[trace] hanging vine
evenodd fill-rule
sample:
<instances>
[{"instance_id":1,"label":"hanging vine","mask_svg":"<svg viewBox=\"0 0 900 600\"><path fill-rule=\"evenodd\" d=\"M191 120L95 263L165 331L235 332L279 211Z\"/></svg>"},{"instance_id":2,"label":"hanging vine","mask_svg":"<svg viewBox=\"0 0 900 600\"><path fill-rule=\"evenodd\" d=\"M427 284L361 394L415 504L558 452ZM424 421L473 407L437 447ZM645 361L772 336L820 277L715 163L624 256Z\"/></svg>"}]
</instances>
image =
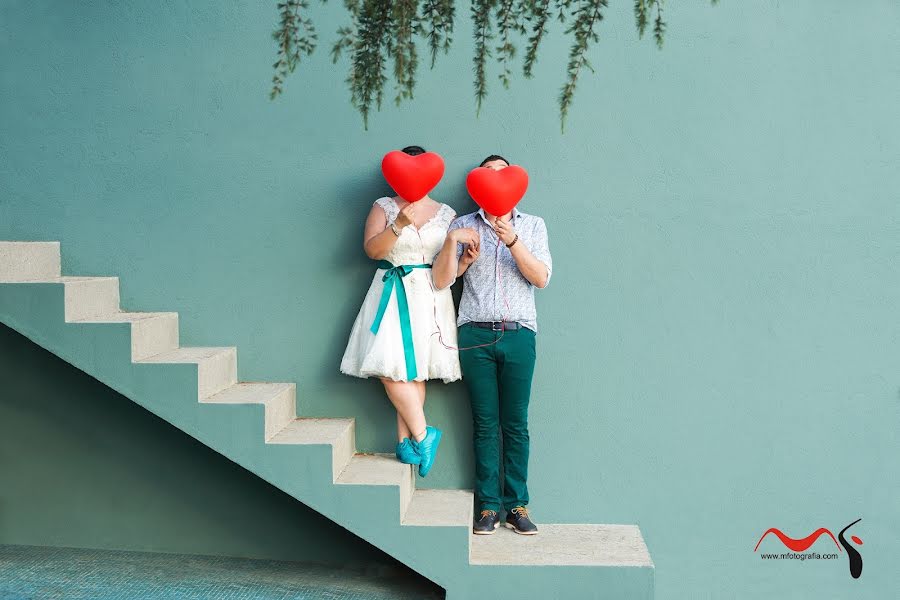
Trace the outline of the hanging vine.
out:
<instances>
[{"instance_id":1,"label":"hanging vine","mask_svg":"<svg viewBox=\"0 0 900 600\"><path fill-rule=\"evenodd\" d=\"M491 16L496 0L473 0L471 5L475 45L474 61L476 114L480 114L482 103L487 94L487 84L486 71L487 59L491 55L490 44L493 38Z\"/></svg>"},{"instance_id":2,"label":"hanging vine","mask_svg":"<svg viewBox=\"0 0 900 600\"><path fill-rule=\"evenodd\" d=\"M549 32L548 25L552 17L550 7L550 0L533 0L528 5L526 12L526 19L531 22L530 32L531 33L527 40L527 47L523 63L523 73L526 78L533 78L533 68L537 60L537 56L540 45L544 37Z\"/></svg>"},{"instance_id":3,"label":"hanging vine","mask_svg":"<svg viewBox=\"0 0 900 600\"><path fill-rule=\"evenodd\" d=\"M572 10L572 21L570 26L566 29L566 33L574 35L574 42L570 50L567 68L567 79L560 92L559 101L562 129L564 127L569 108L572 102L580 73L585 67L593 72L593 68L587 56L590 44L599 41L599 36L594 29L603 18L602 12L607 6L607 0L577 0L570 3Z\"/></svg>"},{"instance_id":4,"label":"hanging vine","mask_svg":"<svg viewBox=\"0 0 900 600\"><path fill-rule=\"evenodd\" d=\"M423 14L421 20L421 26L429 45L431 57L430 66L434 67L439 51L448 52L452 43L452 38L455 15L455 5L453 0L426 0L423 6Z\"/></svg>"},{"instance_id":5,"label":"hanging vine","mask_svg":"<svg viewBox=\"0 0 900 600\"><path fill-rule=\"evenodd\" d=\"M499 78L504 87L508 90L512 74L512 63L516 53L516 47L513 41L513 35L526 32L521 21L524 9L523 3L515 0L500 0L496 14L498 33L501 42L495 49L497 53L498 62L501 70Z\"/></svg>"},{"instance_id":6,"label":"hanging vine","mask_svg":"<svg viewBox=\"0 0 900 600\"><path fill-rule=\"evenodd\" d=\"M345 53L350 57L350 68L346 78L353 106L360 112L366 129L372 110L380 110L390 63L396 88L394 100L397 105L413 98L419 64L417 43L420 37L427 43L431 68L435 65L438 55L449 52L453 39L456 3L452 0L344 0L344 6L351 19L350 25L339 27L331 52L332 62L337 63ZM564 79L558 98L561 123L564 127L583 69L594 70L588 55L599 40L598 28L607 9L608 0L470 0L470 16L473 26L474 48L473 65L476 114L479 114L488 92L488 62L493 56L500 71L498 77L504 88L510 87L517 50L517 38L524 38L523 76L532 78L540 49L553 21L559 21L572 39ZM272 100L283 93L285 79L293 72L304 57L312 54L317 44L317 34L309 13L309 0L285 0L277 3L279 22L272 35L278 46L270 96ZM664 0L634 0L634 15L639 38L643 38L649 27L658 48L662 48L666 30L663 14Z\"/></svg>"},{"instance_id":7,"label":"hanging vine","mask_svg":"<svg viewBox=\"0 0 900 600\"><path fill-rule=\"evenodd\" d=\"M415 36L420 32L417 0L395 0L391 3L391 23L394 34L393 39L392 51L394 62L394 77L397 84L397 93L395 97L395 103L399 106L403 99L412 99L415 85L415 77L418 67L418 59Z\"/></svg>"},{"instance_id":8,"label":"hanging vine","mask_svg":"<svg viewBox=\"0 0 900 600\"><path fill-rule=\"evenodd\" d=\"M301 60L303 55L311 55L316 46L317 36L312 20L305 15L309 5L307 0L288 0L277 4L279 12L279 28L272 33L278 47L278 59L273 65L275 72L270 98L273 99L282 93L284 81L289 74L293 72Z\"/></svg>"}]
</instances>

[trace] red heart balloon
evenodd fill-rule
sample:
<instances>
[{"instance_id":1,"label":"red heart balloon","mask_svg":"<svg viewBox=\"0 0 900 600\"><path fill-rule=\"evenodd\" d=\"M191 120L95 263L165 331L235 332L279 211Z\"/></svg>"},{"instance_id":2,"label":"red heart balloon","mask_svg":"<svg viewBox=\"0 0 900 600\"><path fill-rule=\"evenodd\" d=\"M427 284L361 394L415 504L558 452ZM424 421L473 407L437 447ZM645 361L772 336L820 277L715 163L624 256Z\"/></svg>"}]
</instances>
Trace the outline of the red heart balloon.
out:
<instances>
[{"instance_id":1,"label":"red heart balloon","mask_svg":"<svg viewBox=\"0 0 900 600\"><path fill-rule=\"evenodd\" d=\"M438 184L444 173L444 161L438 153L428 152L414 156L409 155L401 151L391 151L384 156L382 162L382 172L387 182L399 196L409 202L415 202L423 198Z\"/></svg>"},{"instance_id":2,"label":"red heart balloon","mask_svg":"<svg viewBox=\"0 0 900 600\"><path fill-rule=\"evenodd\" d=\"M528 175L525 169L517 165L512 165L496 171L485 167L477 167L468 174L466 181L467 190L476 203L488 213L494 216L502 216L510 212L518 203L525 194L528 184Z\"/></svg>"}]
</instances>

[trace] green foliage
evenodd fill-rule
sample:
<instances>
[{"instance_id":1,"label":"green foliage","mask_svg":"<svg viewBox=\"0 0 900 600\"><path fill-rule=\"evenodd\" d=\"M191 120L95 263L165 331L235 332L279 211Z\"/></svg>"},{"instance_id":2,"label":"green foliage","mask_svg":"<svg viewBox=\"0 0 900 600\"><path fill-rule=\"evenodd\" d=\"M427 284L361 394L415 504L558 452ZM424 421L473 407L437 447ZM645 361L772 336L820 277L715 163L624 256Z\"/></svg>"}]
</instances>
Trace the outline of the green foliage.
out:
<instances>
[{"instance_id":1,"label":"green foliage","mask_svg":"<svg viewBox=\"0 0 900 600\"><path fill-rule=\"evenodd\" d=\"M422 25L423 31L429 45L431 56L430 67L434 67L437 56L440 51L448 52L452 42L452 37L455 15L455 5L453 0L426 0L423 6Z\"/></svg>"},{"instance_id":2,"label":"green foliage","mask_svg":"<svg viewBox=\"0 0 900 600\"><path fill-rule=\"evenodd\" d=\"M393 46L393 39L391 35L391 0L363 0L356 16L356 28L352 31L355 37L345 42L352 52L350 73L347 80L351 93L351 102L361 114L367 128L369 114L373 104L380 110L383 97L383 89L387 79L385 74L388 55Z\"/></svg>"},{"instance_id":3,"label":"green foliage","mask_svg":"<svg viewBox=\"0 0 900 600\"><path fill-rule=\"evenodd\" d=\"M305 15L308 8L308 0L287 0L277 4L279 12L279 28L274 31L272 35L278 45L278 59L273 65L275 72L270 98L273 99L282 93L284 81L289 73L293 73L303 54L310 55L316 47L317 36L311 19Z\"/></svg>"},{"instance_id":4,"label":"green foliage","mask_svg":"<svg viewBox=\"0 0 900 600\"><path fill-rule=\"evenodd\" d=\"M531 23L530 30L530 34L527 40L527 47L523 64L523 74L528 78L533 78L533 68L536 62L539 48L544 36L548 33L548 24L552 16L550 5L550 0L532 0L528 5L526 12L526 19Z\"/></svg>"},{"instance_id":5,"label":"green foliage","mask_svg":"<svg viewBox=\"0 0 900 600\"><path fill-rule=\"evenodd\" d=\"M415 36L420 33L420 27L417 0L394 0L391 4L391 21L393 25L393 53L389 49L388 53L393 55L394 63L394 77L397 84L397 94L394 101L398 106L403 99L412 99L415 85L415 76L418 66L418 60Z\"/></svg>"},{"instance_id":6,"label":"green foliage","mask_svg":"<svg viewBox=\"0 0 900 600\"><path fill-rule=\"evenodd\" d=\"M665 0L635 0L635 6L634 11L639 35L642 39L654 8L656 12L653 21L653 33L657 46L661 49L663 45L663 41L665 29L665 23L662 18L662 6Z\"/></svg>"},{"instance_id":7,"label":"green foliage","mask_svg":"<svg viewBox=\"0 0 900 600\"><path fill-rule=\"evenodd\" d=\"M472 0L471 8L475 43L474 63L475 83L476 114L480 113L482 103L487 94L486 72L487 58L491 55L490 44L492 39L491 14L497 0Z\"/></svg>"},{"instance_id":8,"label":"green foliage","mask_svg":"<svg viewBox=\"0 0 900 600\"><path fill-rule=\"evenodd\" d=\"M586 67L593 72L593 68L587 57L590 44L600 40L595 28L603 18L602 12L607 6L607 0L575 0L571 2L567 2L565 8L571 8L571 24L566 30L566 34L573 34L574 42L570 50L567 68L567 79L560 92L559 102L561 121L561 128L564 129L565 122L582 68Z\"/></svg>"},{"instance_id":9,"label":"green foliage","mask_svg":"<svg viewBox=\"0 0 900 600\"><path fill-rule=\"evenodd\" d=\"M526 3L515 0L499 0L499 5L496 12L496 16L500 43L496 48L498 61L501 71L499 78L505 88L509 88L510 80L512 73L511 65L516 53L516 47L512 40L512 35L526 33L522 22L524 7Z\"/></svg>"},{"instance_id":10,"label":"green foliage","mask_svg":"<svg viewBox=\"0 0 900 600\"><path fill-rule=\"evenodd\" d=\"M419 65L417 41L420 37L427 43L432 69L440 52L447 53L452 43L456 11L455 0L344 0L352 24L339 28L331 53L335 64L346 53L350 58L350 70L346 79L351 95L351 103L361 113L366 129L372 109L380 110L390 62L396 87L395 104L412 99ZM470 15L473 26L474 46L473 66L476 109L478 115L487 96L489 59L494 58L500 70L499 79L505 89L510 87L518 38L524 38L525 48L522 70L526 78L532 78L540 48L554 18L563 24L565 34L572 38L566 69L566 77L558 98L561 123L564 127L583 68L594 71L588 56L592 48L599 40L598 30L609 0L470 0ZM278 52L270 99L282 94L285 78L295 70L304 55L309 56L316 48L317 34L308 13L310 0L285 0L278 3L279 23L272 35L277 44ZM634 13L638 35L641 39L652 24L652 34L657 46L662 50L666 29L663 13L664 0L634 0Z\"/></svg>"}]
</instances>

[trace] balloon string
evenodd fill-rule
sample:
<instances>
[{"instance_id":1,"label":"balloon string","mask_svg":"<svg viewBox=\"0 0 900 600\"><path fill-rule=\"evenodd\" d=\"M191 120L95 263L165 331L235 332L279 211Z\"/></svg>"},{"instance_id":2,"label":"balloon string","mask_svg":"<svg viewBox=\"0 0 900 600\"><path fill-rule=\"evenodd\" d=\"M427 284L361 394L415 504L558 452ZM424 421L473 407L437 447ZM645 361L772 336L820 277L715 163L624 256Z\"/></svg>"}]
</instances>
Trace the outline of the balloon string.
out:
<instances>
[{"instance_id":1,"label":"balloon string","mask_svg":"<svg viewBox=\"0 0 900 600\"><path fill-rule=\"evenodd\" d=\"M501 240L497 234L495 258L495 281L500 290L506 309L505 313L501 317L502 328L500 336L494 341L467 347L459 347L447 344L444 340L442 331L438 319L436 298L437 294L437 290L434 286L432 273L425 274L432 290L433 308L433 319L437 331L432 332L431 336L438 335L439 343L447 349L460 351L489 346L498 343L505 334L505 322L510 310L509 303L502 282L499 257ZM422 250L422 264L426 263L424 242L418 228L415 229L419 238Z\"/></svg>"}]
</instances>

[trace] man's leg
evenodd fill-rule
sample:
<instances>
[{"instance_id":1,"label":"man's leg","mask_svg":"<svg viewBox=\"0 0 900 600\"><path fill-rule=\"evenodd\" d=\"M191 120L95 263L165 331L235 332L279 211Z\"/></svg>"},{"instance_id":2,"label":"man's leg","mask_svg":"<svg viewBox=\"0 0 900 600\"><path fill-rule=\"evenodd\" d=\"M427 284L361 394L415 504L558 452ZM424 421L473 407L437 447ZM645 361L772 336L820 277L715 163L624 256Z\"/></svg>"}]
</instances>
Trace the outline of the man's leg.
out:
<instances>
[{"instance_id":1,"label":"man's leg","mask_svg":"<svg viewBox=\"0 0 900 600\"><path fill-rule=\"evenodd\" d=\"M497 365L495 354L496 344L486 347L461 350L459 355L463 378L469 392L473 421L473 439L475 459L475 494L479 505L477 510L500 510L500 487L499 468L500 460L499 437L499 399L497 375ZM460 348L489 343L495 339L495 331L468 326L462 326L459 330L458 343Z\"/></svg>"},{"instance_id":2,"label":"man's leg","mask_svg":"<svg viewBox=\"0 0 900 600\"><path fill-rule=\"evenodd\" d=\"M528 502L527 477L529 454L528 410L533 375L536 357L536 335L531 329L523 328L518 330L508 331L499 344L500 424L503 435L504 488L502 499L504 507L508 510L517 506L525 506Z\"/></svg>"}]
</instances>

